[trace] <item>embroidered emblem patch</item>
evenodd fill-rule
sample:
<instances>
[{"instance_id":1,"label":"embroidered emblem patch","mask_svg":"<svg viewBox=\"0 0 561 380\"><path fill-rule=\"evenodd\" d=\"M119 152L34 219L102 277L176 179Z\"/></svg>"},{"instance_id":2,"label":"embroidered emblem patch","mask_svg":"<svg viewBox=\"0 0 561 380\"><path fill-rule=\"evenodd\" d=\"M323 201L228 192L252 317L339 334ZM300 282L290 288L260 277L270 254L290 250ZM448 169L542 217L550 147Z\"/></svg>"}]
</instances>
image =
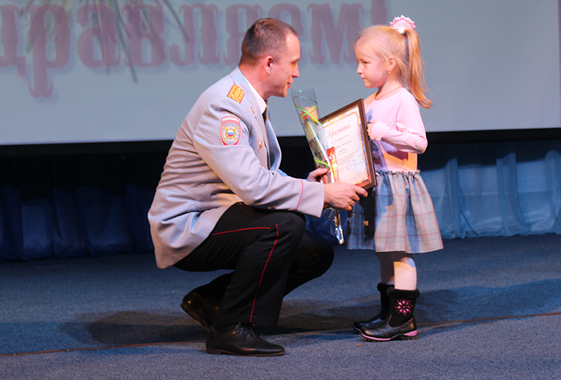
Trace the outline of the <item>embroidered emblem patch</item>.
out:
<instances>
[{"instance_id":1,"label":"embroidered emblem patch","mask_svg":"<svg viewBox=\"0 0 561 380\"><path fill-rule=\"evenodd\" d=\"M236 145L239 143L241 135L241 124L240 119L234 116L225 116L221 118L220 125L220 135L223 145Z\"/></svg>"},{"instance_id":2,"label":"embroidered emblem patch","mask_svg":"<svg viewBox=\"0 0 561 380\"><path fill-rule=\"evenodd\" d=\"M244 92L243 91L239 86L235 85L233 85L230 90L227 96L232 99L238 102L240 104L244 96Z\"/></svg>"}]
</instances>

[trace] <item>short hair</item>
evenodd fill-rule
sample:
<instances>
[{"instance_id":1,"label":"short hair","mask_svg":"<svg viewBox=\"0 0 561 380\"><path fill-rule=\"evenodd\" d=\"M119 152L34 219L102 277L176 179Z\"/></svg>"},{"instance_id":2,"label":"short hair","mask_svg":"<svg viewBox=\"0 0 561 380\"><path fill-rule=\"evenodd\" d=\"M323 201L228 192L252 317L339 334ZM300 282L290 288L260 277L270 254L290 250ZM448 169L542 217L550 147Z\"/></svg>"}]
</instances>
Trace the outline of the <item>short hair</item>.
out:
<instances>
[{"instance_id":1,"label":"short hair","mask_svg":"<svg viewBox=\"0 0 561 380\"><path fill-rule=\"evenodd\" d=\"M258 59L266 55L270 55L275 56L284 52L287 46L286 39L289 34L298 35L297 31L290 25L280 20L272 18L263 18L256 21L246 32L242 43L240 64L247 64L252 65L256 63Z\"/></svg>"}]
</instances>

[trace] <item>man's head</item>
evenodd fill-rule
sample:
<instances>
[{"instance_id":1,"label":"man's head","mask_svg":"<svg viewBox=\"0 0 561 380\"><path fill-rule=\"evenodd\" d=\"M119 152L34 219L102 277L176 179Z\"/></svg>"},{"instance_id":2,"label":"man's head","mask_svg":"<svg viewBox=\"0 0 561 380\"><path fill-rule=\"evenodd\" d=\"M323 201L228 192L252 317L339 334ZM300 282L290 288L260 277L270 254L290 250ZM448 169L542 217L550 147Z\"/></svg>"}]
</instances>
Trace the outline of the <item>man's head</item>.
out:
<instances>
[{"instance_id":1,"label":"man's head","mask_svg":"<svg viewBox=\"0 0 561 380\"><path fill-rule=\"evenodd\" d=\"M271 96L285 97L293 79L299 76L298 63L300 56L300 46L296 30L291 26L279 20L271 18L264 18L256 21L246 32L242 45L242 55L239 66L246 77L266 101Z\"/></svg>"}]
</instances>

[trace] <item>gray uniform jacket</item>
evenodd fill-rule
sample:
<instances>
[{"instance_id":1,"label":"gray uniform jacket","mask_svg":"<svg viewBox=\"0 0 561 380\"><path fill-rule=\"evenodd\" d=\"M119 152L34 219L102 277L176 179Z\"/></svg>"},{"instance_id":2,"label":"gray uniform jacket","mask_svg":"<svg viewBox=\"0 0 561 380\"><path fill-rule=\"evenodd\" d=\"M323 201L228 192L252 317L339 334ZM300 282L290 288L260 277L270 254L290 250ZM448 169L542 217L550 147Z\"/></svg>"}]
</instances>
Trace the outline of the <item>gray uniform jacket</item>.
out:
<instances>
[{"instance_id":1,"label":"gray uniform jacket","mask_svg":"<svg viewBox=\"0 0 561 380\"><path fill-rule=\"evenodd\" d=\"M322 184L290 177L279 171L281 159L280 147L270 122L264 122L251 88L240 70L236 68L231 74L223 78L206 90L199 98L184 120L170 149L148 216L158 267L165 268L183 259L208 237L222 214L232 205L238 202L261 208L296 211L318 217L322 214L324 199L324 188Z\"/></svg>"}]
</instances>

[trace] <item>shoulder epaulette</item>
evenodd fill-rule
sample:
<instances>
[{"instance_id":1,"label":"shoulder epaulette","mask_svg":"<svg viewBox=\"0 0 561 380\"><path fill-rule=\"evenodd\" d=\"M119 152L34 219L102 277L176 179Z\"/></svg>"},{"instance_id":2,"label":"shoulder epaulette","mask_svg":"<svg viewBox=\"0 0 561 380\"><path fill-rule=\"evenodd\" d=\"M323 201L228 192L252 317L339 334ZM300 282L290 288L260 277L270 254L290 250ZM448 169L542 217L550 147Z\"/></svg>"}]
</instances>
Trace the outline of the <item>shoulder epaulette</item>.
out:
<instances>
[{"instance_id":1,"label":"shoulder epaulette","mask_svg":"<svg viewBox=\"0 0 561 380\"><path fill-rule=\"evenodd\" d=\"M242 89L238 86L234 84L231 88L227 96L232 99L238 102L240 104L244 96L244 93Z\"/></svg>"}]
</instances>

